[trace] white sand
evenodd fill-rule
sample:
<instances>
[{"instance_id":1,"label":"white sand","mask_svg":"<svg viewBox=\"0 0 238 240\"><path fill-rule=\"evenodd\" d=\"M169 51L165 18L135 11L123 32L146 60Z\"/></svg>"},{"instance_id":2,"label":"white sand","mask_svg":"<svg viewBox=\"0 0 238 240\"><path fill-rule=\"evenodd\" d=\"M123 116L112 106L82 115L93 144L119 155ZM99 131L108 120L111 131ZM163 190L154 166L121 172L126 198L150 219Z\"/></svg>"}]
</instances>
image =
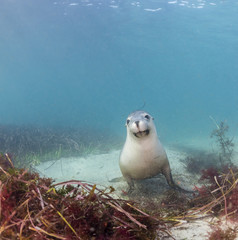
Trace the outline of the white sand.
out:
<instances>
[{"instance_id":1,"label":"white sand","mask_svg":"<svg viewBox=\"0 0 238 240\"><path fill-rule=\"evenodd\" d=\"M68 180L79 180L103 186L113 186L116 190L117 197L123 197L122 191L127 191L127 183L123 180L115 182L110 182L110 180L121 177L121 174L118 163L120 151L115 150L105 154L90 155L86 157L72 158L63 158L59 160L45 162L35 168L41 173L41 175L53 178L56 182L60 182ZM183 187L187 189L192 189L197 183L199 176L195 176L186 172L183 163L179 160L186 158L186 153L184 152L178 151L172 148L166 148L166 150L170 163L174 180ZM201 219L180 225L171 229L172 234L176 240L189 239L199 240L208 239L208 232L211 231L211 227L210 218L205 219ZM162 193L169 188L163 176L157 178L143 181L138 188L137 198L138 200L138 193L145 194L148 198L148 194L153 194L153 197Z\"/></svg>"},{"instance_id":2,"label":"white sand","mask_svg":"<svg viewBox=\"0 0 238 240\"><path fill-rule=\"evenodd\" d=\"M114 150L110 152L105 154L89 155L86 157L62 158L58 160L54 160L45 162L36 167L37 171L38 171L44 176L51 177L57 181L55 182L60 182L73 179L81 180L102 185L106 186L114 184L109 181L115 178L122 176L119 167L119 158L120 150ZM180 152L170 149L166 149L167 154L170 161L171 168L175 176L178 174L181 178L184 174L184 167L180 160L186 158L186 153Z\"/></svg>"},{"instance_id":3,"label":"white sand","mask_svg":"<svg viewBox=\"0 0 238 240\"><path fill-rule=\"evenodd\" d=\"M92 183L108 186L109 184L108 180L117 177L121 176L120 170L118 165L119 151L113 151L106 154L90 155L86 157L64 158L55 161L51 161L45 162L40 165L36 167L39 172L46 176L52 177L56 182L60 182L68 180L81 180L86 181Z\"/></svg>"}]
</instances>

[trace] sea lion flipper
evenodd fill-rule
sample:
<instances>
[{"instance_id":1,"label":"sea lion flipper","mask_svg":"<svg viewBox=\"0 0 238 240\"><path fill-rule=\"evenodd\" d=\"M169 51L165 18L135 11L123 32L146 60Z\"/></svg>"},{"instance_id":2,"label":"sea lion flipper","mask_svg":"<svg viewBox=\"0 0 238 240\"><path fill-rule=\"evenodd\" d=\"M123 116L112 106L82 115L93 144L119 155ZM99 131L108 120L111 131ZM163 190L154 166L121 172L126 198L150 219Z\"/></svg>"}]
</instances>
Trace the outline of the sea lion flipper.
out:
<instances>
[{"instance_id":1,"label":"sea lion flipper","mask_svg":"<svg viewBox=\"0 0 238 240\"><path fill-rule=\"evenodd\" d=\"M190 190L192 191L184 189L176 184L173 179L171 172L170 167L165 168L163 169L162 173L165 177L170 187L176 190L186 193L194 193L194 191Z\"/></svg>"},{"instance_id":2,"label":"sea lion flipper","mask_svg":"<svg viewBox=\"0 0 238 240\"><path fill-rule=\"evenodd\" d=\"M170 167L171 166L167 165L162 169L162 174L165 176L166 180L169 185L169 186L173 187L175 184L173 180L171 172Z\"/></svg>"},{"instance_id":3,"label":"sea lion flipper","mask_svg":"<svg viewBox=\"0 0 238 240\"><path fill-rule=\"evenodd\" d=\"M127 193L128 191L128 194L132 193L135 187L134 186L134 182L132 178L125 176L124 177L125 179L128 184L129 187Z\"/></svg>"}]
</instances>

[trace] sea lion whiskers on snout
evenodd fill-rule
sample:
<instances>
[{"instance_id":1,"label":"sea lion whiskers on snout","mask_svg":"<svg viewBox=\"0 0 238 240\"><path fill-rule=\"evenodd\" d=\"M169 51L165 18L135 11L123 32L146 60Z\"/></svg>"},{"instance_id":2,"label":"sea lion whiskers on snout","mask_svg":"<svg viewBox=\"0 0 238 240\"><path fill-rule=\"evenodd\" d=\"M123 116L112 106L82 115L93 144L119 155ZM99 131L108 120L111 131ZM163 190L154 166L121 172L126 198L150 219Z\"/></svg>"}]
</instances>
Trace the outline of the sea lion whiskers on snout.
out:
<instances>
[{"instance_id":1,"label":"sea lion whiskers on snout","mask_svg":"<svg viewBox=\"0 0 238 240\"><path fill-rule=\"evenodd\" d=\"M144 179L153 177L161 173L165 176L167 182L171 187L185 191L174 183L171 173L170 165L168 160L167 155L163 147L158 138L156 129L153 121L153 117L148 113L144 111L135 111L130 114L127 119L126 123L127 131L127 135L125 143L120 155L119 165L122 173L129 186L129 193L134 189L134 180Z\"/></svg>"}]
</instances>

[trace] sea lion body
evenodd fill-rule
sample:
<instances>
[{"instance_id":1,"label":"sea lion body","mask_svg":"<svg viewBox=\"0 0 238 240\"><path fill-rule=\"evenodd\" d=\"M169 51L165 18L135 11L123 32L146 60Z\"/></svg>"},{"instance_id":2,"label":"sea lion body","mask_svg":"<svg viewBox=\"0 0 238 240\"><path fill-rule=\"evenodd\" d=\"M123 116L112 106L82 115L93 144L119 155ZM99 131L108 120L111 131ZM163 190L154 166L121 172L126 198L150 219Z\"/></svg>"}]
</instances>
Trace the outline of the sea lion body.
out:
<instances>
[{"instance_id":1,"label":"sea lion body","mask_svg":"<svg viewBox=\"0 0 238 240\"><path fill-rule=\"evenodd\" d=\"M128 116L126 125L127 129L127 135L126 140L124 146L120 155L120 159L119 163L121 171L124 177L128 183L131 191L134 186L133 180L144 179L153 177L161 173L165 176L167 181L170 186L174 186L169 163L166 152L163 147L158 138L156 129L153 120L152 116L146 112L142 111L137 111L132 113Z\"/></svg>"}]
</instances>

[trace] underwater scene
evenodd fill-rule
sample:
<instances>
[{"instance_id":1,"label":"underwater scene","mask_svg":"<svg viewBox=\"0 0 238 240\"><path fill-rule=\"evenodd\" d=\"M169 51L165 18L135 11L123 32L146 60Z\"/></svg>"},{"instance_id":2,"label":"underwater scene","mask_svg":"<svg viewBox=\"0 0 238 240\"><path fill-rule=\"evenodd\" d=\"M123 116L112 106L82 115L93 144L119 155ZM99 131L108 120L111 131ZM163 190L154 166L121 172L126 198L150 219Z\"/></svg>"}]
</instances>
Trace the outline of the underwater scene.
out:
<instances>
[{"instance_id":1,"label":"underwater scene","mask_svg":"<svg viewBox=\"0 0 238 240\"><path fill-rule=\"evenodd\" d=\"M233 0L46 0L0 0L0 212L0 239L34 239L95 240L152 239L201 240L238 239L238 62L238 2Z\"/></svg>"}]
</instances>

